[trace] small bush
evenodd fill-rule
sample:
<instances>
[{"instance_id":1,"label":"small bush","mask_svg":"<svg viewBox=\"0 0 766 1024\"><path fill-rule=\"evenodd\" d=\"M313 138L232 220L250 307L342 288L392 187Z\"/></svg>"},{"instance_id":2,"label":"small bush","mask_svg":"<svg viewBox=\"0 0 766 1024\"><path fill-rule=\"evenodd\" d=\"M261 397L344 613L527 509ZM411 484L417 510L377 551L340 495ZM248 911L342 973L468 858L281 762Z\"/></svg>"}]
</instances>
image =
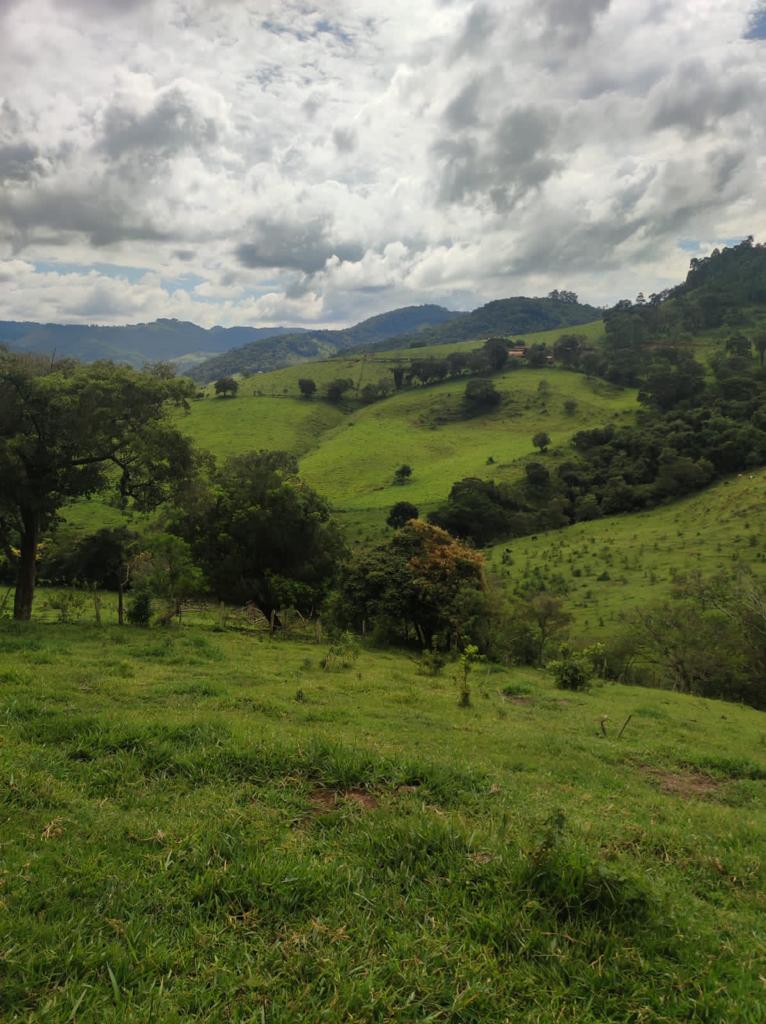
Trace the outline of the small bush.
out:
<instances>
[{"instance_id":1,"label":"small bush","mask_svg":"<svg viewBox=\"0 0 766 1024\"><path fill-rule=\"evenodd\" d=\"M152 612L152 604L151 597L147 591L139 591L131 600L128 605L127 612L127 619L130 624L139 626L146 627L150 624Z\"/></svg>"},{"instance_id":2,"label":"small bush","mask_svg":"<svg viewBox=\"0 0 766 1024\"><path fill-rule=\"evenodd\" d=\"M571 691L586 691L590 686L592 675L592 667L585 658L576 656L568 648L563 648L561 659L550 664L558 688Z\"/></svg>"},{"instance_id":3,"label":"small bush","mask_svg":"<svg viewBox=\"0 0 766 1024\"><path fill-rule=\"evenodd\" d=\"M73 589L68 589L51 594L46 598L45 607L57 612L59 623L69 623L78 621L85 607L86 601L86 595L80 591Z\"/></svg>"},{"instance_id":4,"label":"small bush","mask_svg":"<svg viewBox=\"0 0 766 1024\"><path fill-rule=\"evenodd\" d=\"M443 652L435 648L423 650L419 662L418 671L423 675L434 677L439 675L443 669L446 663L446 658Z\"/></svg>"},{"instance_id":5,"label":"small bush","mask_svg":"<svg viewBox=\"0 0 766 1024\"><path fill-rule=\"evenodd\" d=\"M333 670L339 668L349 668L355 663L359 655L360 647L358 639L349 630L341 633L333 640L329 649L321 663L321 667L325 670Z\"/></svg>"}]
</instances>

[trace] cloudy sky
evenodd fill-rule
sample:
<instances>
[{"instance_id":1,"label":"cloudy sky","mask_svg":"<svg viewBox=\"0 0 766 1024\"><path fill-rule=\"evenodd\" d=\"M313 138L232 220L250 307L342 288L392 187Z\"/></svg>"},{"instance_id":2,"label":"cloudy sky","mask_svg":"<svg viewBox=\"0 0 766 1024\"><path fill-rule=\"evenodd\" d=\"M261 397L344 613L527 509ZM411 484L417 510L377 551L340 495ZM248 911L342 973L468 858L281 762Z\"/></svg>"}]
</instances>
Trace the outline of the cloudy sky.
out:
<instances>
[{"instance_id":1,"label":"cloudy sky","mask_svg":"<svg viewBox=\"0 0 766 1024\"><path fill-rule=\"evenodd\" d=\"M749 234L766 241L766 3L743 0L182 0L0 0L0 318L66 322L126 323L173 316L203 324L343 324L401 305L434 301L462 310L496 297L569 288L596 305L669 286L684 276L690 256Z\"/></svg>"}]
</instances>

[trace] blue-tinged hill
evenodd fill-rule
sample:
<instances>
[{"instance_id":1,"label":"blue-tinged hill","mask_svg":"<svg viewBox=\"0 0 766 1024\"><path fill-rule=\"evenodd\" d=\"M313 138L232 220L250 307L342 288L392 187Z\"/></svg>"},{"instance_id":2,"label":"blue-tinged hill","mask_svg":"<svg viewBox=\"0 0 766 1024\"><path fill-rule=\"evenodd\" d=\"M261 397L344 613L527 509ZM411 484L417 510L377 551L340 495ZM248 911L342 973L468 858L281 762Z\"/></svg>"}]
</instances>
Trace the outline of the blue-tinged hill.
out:
<instances>
[{"instance_id":1,"label":"blue-tinged hill","mask_svg":"<svg viewBox=\"0 0 766 1024\"><path fill-rule=\"evenodd\" d=\"M357 348L372 348L379 344L392 348L391 340L401 335L411 336L429 328L433 330L465 316L437 305L422 305L399 308L367 319L351 327L339 330L319 330L255 341L204 362L193 368L191 376L203 383L236 373L247 376L257 372L265 372L313 359L326 358L335 354Z\"/></svg>"},{"instance_id":2,"label":"blue-tinged hill","mask_svg":"<svg viewBox=\"0 0 766 1024\"><path fill-rule=\"evenodd\" d=\"M0 342L12 350L74 358L86 362L107 359L139 366L148 361L177 361L183 368L210 356L253 341L285 334L296 334L296 328L276 327L216 327L205 329L193 323L170 319L160 319L153 322L119 326L43 324L31 322L0 321Z\"/></svg>"}]
</instances>

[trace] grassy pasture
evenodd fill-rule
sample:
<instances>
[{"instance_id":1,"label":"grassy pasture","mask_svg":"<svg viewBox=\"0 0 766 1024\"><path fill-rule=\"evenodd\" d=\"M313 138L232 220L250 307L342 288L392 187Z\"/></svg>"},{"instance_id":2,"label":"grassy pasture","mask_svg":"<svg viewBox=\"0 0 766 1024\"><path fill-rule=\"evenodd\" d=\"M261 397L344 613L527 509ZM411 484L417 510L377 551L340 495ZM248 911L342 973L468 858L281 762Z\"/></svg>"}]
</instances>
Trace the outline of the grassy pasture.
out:
<instances>
[{"instance_id":1,"label":"grassy pasture","mask_svg":"<svg viewBox=\"0 0 766 1024\"><path fill-rule=\"evenodd\" d=\"M667 595L675 575L700 570L705 576L739 565L766 573L766 469L725 480L698 494L652 510L577 524L564 530L518 539L495 546L486 553L492 570L511 583L535 572L550 580L556 577L565 584L567 605L574 616L576 633L586 638L609 636L628 613ZM608 579L599 579L606 572Z\"/></svg>"},{"instance_id":2,"label":"grassy pasture","mask_svg":"<svg viewBox=\"0 0 766 1024\"><path fill-rule=\"evenodd\" d=\"M202 449L211 451L219 458L260 449L281 449L299 455L310 449L325 432L343 422L345 415L327 402L308 402L297 398L283 399L267 397L239 396L235 399L212 399L192 403L190 414L179 417L179 425Z\"/></svg>"},{"instance_id":3,"label":"grassy pasture","mask_svg":"<svg viewBox=\"0 0 766 1024\"><path fill-rule=\"evenodd\" d=\"M259 373L240 380L240 395L260 393L265 396L298 396L298 379L306 377L314 380L320 390L329 382L337 378L350 378L359 387L384 379L390 384L392 380L391 370L395 367L409 364L412 360L430 357L442 358L455 351L468 352L482 346L486 338L470 341L378 352L362 352L302 363L266 373ZM554 330L512 337L530 343L544 342L551 346L562 333L576 333L595 343L603 337L603 322L597 321L577 328ZM215 394L212 384L203 389L209 395Z\"/></svg>"},{"instance_id":4,"label":"grassy pasture","mask_svg":"<svg viewBox=\"0 0 766 1024\"><path fill-rule=\"evenodd\" d=\"M588 694L561 694L541 672L480 667L472 678L473 707L458 709L455 672L424 678L408 655L365 651L347 669L321 670L326 645L262 639L199 627L150 630L0 623L0 1019L11 1022L360 1022L457 1022L461 1024L653 1022L760 1024L766 1014L763 856L766 741L761 714L740 707L616 685L601 685ZM616 731L632 715L621 740Z\"/></svg>"},{"instance_id":5,"label":"grassy pasture","mask_svg":"<svg viewBox=\"0 0 766 1024\"><path fill-rule=\"evenodd\" d=\"M189 414L179 420L181 426L202 447L222 456L262 447L285 448L301 456L300 474L331 502L348 526L351 539L380 534L389 506L406 497L427 512L446 497L453 482L468 475L506 480L520 474L524 460L534 453L531 436L543 427L550 435L554 446L565 444L575 431L616 418L628 420L637 404L634 390L623 390L558 368L507 371L493 379L504 400L499 410L465 420L460 412L465 381L453 381L423 388L408 389L372 405L344 413L322 400L291 397L241 396L234 399L208 399L193 403ZM413 478L404 486L393 484L393 472L402 462L413 465ZM568 398L577 401L577 412L567 416L563 404Z\"/></svg>"}]
</instances>

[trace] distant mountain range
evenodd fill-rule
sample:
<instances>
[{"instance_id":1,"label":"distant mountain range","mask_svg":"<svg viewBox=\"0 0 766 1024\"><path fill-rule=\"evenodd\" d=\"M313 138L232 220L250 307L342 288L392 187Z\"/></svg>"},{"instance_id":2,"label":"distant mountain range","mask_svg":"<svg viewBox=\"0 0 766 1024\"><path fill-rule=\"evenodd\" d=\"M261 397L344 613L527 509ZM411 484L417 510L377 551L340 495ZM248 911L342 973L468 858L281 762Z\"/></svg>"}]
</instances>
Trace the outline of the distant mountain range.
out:
<instances>
[{"instance_id":1,"label":"distant mountain range","mask_svg":"<svg viewBox=\"0 0 766 1024\"><path fill-rule=\"evenodd\" d=\"M0 343L14 350L75 358L87 362L105 359L139 366L148 361L177 361L183 368L233 348L264 338L286 334L295 335L300 329L281 327L260 328L242 327L204 329L193 323L170 319L160 319L154 322L123 326L41 324L30 322L0 321Z\"/></svg>"},{"instance_id":2,"label":"distant mountain range","mask_svg":"<svg viewBox=\"0 0 766 1024\"><path fill-rule=\"evenodd\" d=\"M451 311L439 305L408 306L384 313L342 330L312 330L282 327L215 327L207 330L193 323L164 318L150 323L118 326L40 324L30 322L0 321L0 344L13 350L74 358L87 362L106 359L138 366L152 361L172 361L201 384L236 373L247 375L357 349L394 348L468 340L495 334L520 334L586 323L602 316L598 308L579 304L572 295L564 301L556 298L515 298L493 301L469 313Z\"/></svg>"}]
</instances>

